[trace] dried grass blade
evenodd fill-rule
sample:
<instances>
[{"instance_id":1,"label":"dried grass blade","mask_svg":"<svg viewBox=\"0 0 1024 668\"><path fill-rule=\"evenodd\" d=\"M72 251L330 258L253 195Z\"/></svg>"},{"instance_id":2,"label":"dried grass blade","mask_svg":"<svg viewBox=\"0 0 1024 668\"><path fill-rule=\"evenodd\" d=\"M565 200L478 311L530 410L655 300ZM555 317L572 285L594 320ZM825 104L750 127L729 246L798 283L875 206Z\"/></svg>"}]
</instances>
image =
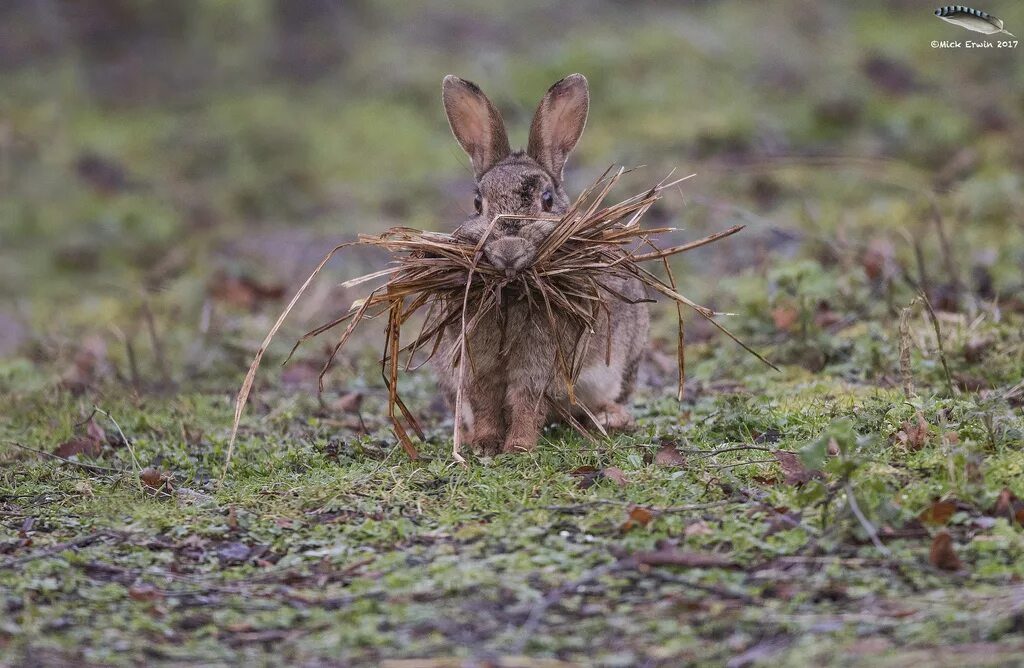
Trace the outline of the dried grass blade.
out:
<instances>
[{"instance_id":1,"label":"dried grass blade","mask_svg":"<svg viewBox=\"0 0 1024 668\"><path fill-rule=\"evenodd\" d=\"M248 400L257 371L268 346L299 299L322 269L334 256L337 252L359 242L348 242L334 247L320 262L297 291L265 337L252 361L236 398L233 421L228 444L228 449L220 478L222 483L232 459L238 429L243 411Z\"/></svg>"}]
</instances>

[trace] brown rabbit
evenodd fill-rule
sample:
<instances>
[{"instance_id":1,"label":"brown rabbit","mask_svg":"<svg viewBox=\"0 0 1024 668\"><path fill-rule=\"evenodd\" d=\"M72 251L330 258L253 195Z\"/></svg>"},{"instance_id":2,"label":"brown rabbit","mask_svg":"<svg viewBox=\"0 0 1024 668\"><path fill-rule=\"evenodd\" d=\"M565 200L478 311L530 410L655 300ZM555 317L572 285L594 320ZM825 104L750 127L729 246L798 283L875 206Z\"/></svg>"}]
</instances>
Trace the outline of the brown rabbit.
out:
<instances>
[{"instance_id":1,"label":"brown rabbit","mask_svg":"<svg viewBox=\"0 0 1024 668\"><path fill-rule=\"evenodd\" d=\"M555 332L542 308L526 299L510 300L501 313L493 312L466 337L471 365L465 370L462 435L475 449L484 454L533 450L544 425L570 411L576 418L592 413L607 430L631 427L633 419L623 404L633 391L639 362L648 337L649 317L645 303L630 303L646 297L639 281L611 276L605 281L610 290L631 300L625 301L609 294L585 350L584 363L575 387L577 407L569 407L563 375L559 371L556 346L569 358L581 346L582 330L568 318L555 313ZM454 136L471 159L476 181L475 213L454 232L457 237L477 243L498 215L523 216L499 219L487 236L483 248L486 261L512 279L532 263L539 245L558 225L553 221L528 219L563 215L570 203L563 184L563 165L584 130L590 98L586 78L576 73L554 83L543 98L532 121L527 150L511 151L500 113L476 85L449 74L443 81L443 103ZM446 397L453 406L460 375L455 363L460 327L447 329L437 360Z\"/></svg>"}]
</instances>

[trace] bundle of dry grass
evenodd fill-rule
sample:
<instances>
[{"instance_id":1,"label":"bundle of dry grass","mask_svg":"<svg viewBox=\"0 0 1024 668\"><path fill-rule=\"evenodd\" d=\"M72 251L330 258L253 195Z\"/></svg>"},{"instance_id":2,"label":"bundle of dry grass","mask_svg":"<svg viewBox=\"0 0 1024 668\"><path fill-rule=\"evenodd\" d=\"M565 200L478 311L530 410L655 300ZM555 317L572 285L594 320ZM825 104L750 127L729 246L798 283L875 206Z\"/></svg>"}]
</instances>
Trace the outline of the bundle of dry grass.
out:
<instances>
[{"instance_id":1,"label":"bundle of dry grass","mask_svg":"<svg viewBox=\"0 0 1024 668\"><path fill-rule=\"evenodd\" d=\"M467 358L466 339L483 316L507 298L526 299L544 313L554 328L555 312L568 316L590 330L602 307L602 292L612 292L604 283L610 276L637 277L646 287L676 302L678 331L679 399L682 395L685 373L683 306L691 308L764 363L772 365L713 318L716 313L679 293L667 258L715 242L743 229L739 225L692 242L663 249L656 244L657 237L675 228L641 229L639 220L666 190L691 177L663 181L654 187L608 207L601 205L626 171L622 169L602 176L578 197L561 219L554 233L543 242L531 267L511 280L487 263L481 249L497 218L477 244L467 244L451 235L396 227L379 236L361 235L358 241L335 247L314 270L284 310L258 350L237 397L226 467L230 462L239 422L262 357L276 332L313 279L337 251L352 245L377 246L393 253L393 266L346 282L343 287L352 287L387 277L387 282L353 304L345 314L305 334L292 348L292 353L305 341L347 323L320 373L320 388L334 358L363 319L387 315L382 361L382 375L389 392L388 411L397 438L411 458L418 456L409 430L422 439L422 430L397 391L401 354L407 355L405 369L412 369L418 353L427 350L418 368L438 351L445 328L456 324L460 327L455 360ZM558 363L571 400L578 369L560 355ZM415 339L402 345L402 327L419 312L426 313ZM659 260L664 269L664 279L641 264ZM460 424L462 381L456 399L455 425ZM461 461L459 429L455 429L454 459ZM467 365L459 363L460 376Z\"/></svg>"}]
</instances>

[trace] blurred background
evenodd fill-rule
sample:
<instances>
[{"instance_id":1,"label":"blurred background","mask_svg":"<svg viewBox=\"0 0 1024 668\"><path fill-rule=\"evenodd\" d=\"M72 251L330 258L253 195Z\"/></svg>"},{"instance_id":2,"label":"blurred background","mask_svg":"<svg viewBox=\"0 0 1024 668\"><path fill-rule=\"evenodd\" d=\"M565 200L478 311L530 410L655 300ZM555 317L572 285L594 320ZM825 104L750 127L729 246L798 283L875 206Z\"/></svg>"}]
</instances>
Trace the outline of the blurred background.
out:
<instances>
[{"instance_id":1,"label":"blurred background","mask_svg":"<svg viewBox=\"0 0 1024 668\"><path fill-rule=\"evenodd\" d=\"M871 317L891 322L920 287L939 309L970 314L981 299L1024 310L1024 176L1024 49L940 49L932 41L984 38L934 18L935 2L633 2L601 0L568 3L486 0L411 3L362 0L4 0L0 7L0 384L3 393L59 384L76 392L110 379L141 392L188 386L233 391L259 341L302 279L334 244L398 225L451 231L473 206L469 163L451 137L440 104L440 80L449 72L476 81L503 111L513 143L523 143L536 102L552 82L577 70L590 78L592 99L589 125L566 173L575 193L611 165L643 166L615 196L629 196L670 172L698 174L648 216L647 224L675 224L683 241L742 222L745 232L678 261L683 293L736 315L730 325L777 359L816 370L845 360L829 333ZM270 357L287 350L295 335L334 316L362 293L337 290L338 279L378 269L388 258L355 250L338 257L297 311ZM315 344L282 373L286 382L312 387L323 354ZM1008 30L1024 35L1024 3L995 0L981 8L1005 20ZM661 306L654 350L671 349L673 308ZM349 347L376 352L380 334L373 327ZM691 340L723 344L692 318ZM354 362L338 367L342 385L357 382Z\"/></svg>"}]
</instances>

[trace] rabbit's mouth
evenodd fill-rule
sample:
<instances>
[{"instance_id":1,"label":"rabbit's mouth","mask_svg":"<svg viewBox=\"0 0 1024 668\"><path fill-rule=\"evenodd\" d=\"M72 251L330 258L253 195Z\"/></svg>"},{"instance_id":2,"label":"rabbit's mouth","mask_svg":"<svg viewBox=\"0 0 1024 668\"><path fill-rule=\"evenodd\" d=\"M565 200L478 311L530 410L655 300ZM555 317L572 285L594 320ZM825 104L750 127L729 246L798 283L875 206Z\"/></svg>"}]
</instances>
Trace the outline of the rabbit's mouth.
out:
<instances>
[{"instance_id":1,"label":"rabbit's mouth","mask_svg":"<svg viewBox=\"0 0 1024 668\"><path fill-rule=\"evenodd\" d=\"M532 264L534 257L534 248L528 241L520 237L505 237L496 240L485 248L485 255L492 266L497 270L503 272L508 279L513 279L523 270Z\"/></svg>"}]
</instances>

